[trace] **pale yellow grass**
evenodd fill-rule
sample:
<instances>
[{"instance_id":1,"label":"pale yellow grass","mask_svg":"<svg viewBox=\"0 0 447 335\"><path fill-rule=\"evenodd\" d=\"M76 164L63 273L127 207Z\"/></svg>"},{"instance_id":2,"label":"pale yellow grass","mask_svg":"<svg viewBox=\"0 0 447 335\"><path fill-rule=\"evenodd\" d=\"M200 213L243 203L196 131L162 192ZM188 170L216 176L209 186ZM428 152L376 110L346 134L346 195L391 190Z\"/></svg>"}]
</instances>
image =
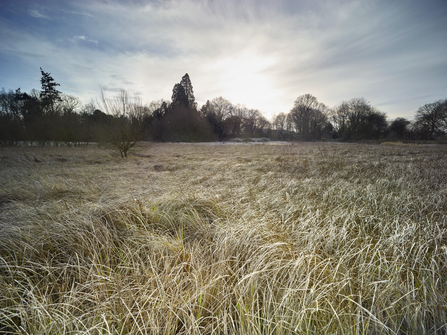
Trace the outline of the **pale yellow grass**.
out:
<instances>
[{"instance_id":1,"label":"pale yellow grass","mask_svg":"<svg viewBox=\"0 0 447 335\"><path fill-rule=\"evenodd\" d=\"M264 145L245 145L143 144L127 159L120 159L115 153L94 148L1 148L0 156L0 333L15 334L445 334L447 330L447 148L443 146L396 146L298 143L278 146Z\"/></svg>"}]
</instances>

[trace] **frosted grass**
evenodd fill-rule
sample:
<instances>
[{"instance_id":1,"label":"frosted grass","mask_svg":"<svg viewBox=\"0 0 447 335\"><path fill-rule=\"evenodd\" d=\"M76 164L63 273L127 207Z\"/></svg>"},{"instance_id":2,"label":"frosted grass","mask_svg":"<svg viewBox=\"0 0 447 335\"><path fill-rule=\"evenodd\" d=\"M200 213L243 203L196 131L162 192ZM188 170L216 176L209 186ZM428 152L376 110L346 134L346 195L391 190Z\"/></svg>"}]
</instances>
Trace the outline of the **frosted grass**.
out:
<instances>
[{"instance_id":1,"label":"frosted grass","mask_svg":"<svg viewBox=\"0 0 447 335\"><path fill-rule=\"evenodd\" d=\"M218 146L162 144L142 145L127 159L118 158L116 153L92 148L1 148L0 157L0 333L15 334L387 334L444 334L447 330L447 231L446 227L447 149L443 146L392 146L319 143L300 143L277 146L261 145L226 145Z\"/></svg>"}]
</instances>

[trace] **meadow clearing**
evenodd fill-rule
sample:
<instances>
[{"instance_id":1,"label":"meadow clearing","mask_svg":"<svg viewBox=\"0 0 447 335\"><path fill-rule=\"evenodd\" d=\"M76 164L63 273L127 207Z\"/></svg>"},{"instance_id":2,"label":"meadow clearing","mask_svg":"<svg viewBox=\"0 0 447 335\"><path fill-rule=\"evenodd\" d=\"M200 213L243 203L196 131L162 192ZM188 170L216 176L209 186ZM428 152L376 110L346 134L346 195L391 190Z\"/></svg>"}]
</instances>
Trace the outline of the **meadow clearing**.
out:
<instances>
[{"instance_id":1,"label":"meadow clearing","mask_svg":"<svg viewBox=\"0 0 447 335\"><path fill-rule=\"evenodd\" d=\"M0 333L20 334L447 334L447 145L385 145L330 143L242 144L146 144L142 143L124 160L119 153L91 146L79 148L0 148Z\"/></svg>"}]
</instances>

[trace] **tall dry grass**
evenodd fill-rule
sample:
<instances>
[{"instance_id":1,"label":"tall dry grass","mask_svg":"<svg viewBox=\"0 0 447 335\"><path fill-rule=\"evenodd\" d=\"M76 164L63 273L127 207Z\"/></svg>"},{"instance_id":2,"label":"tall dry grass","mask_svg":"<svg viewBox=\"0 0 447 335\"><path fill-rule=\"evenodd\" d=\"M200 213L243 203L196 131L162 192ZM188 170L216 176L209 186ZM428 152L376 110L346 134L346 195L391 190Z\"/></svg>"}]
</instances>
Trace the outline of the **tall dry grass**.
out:
<instances>
[{"instance_id":1,"label":"tall dry grass","mask_svg":"<svg viewBox=\"0 0 447 335\"><path fill-rule=\"evenodd\" d=\"M163 144L143 147L125 161L111 152L90 148L1 148L0 155L0 333L15 334L447 334L447 231L446 227L447 193L447 149L443 146L395 146L302 143L291 145L203 145Z\"/></svg>"}]
</instances>

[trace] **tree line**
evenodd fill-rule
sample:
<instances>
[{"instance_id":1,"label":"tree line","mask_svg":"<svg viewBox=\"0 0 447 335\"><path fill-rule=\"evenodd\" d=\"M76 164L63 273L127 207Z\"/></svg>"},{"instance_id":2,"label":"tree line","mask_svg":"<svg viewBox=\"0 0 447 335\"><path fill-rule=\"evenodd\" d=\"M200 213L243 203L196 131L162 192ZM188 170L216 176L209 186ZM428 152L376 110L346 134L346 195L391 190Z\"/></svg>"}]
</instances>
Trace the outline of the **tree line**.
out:
<instances>
[{"instance_id":1,"label":"tree line","mask_svg":"<svg viewBox=\"0 0 447 335\"><path fill-rule=\"evenodd\" d=\"M343 102L339 105L332 108L327 107L310 94L306 94L297 98L292 109L288 114L280 113L274 117L272 127L275 131L278 138L283 139L318 140L329 138L349 141L386 139L395 140L431 140L445 138L447 131L447 99L438 101L421 106L415 113L414 121L412 122L404 118L397 118L388 123L386 114L375 108L365 98L356 98Z\"/></svg>"},{"instance_id":2,"label":"tree line","mask_svg":"<svg viewBox=\"0 0 447 335\"><path fill-rule=\"evenodd\" d=\"M222 97L216 97L199 107L195 100L192 84L188 74L184 75L179 83L174 85L171 100L157 100L144 105L139 95L132 96L123 89L110 98L103 89L98 101L84 104L76 97L62 93L57 89L59 85L50 74L41 69L41 90L33 90L27 94L19 89L6 91L4 87L0 93L0 145L32 145L96 143L108 143L119 149L123 157L127 155L127 151L139 140L166 141L204 141L225 140L240 136L253 137L267 137L280 140L301 140L308 141L326 139L353 140L362 140L388 138L395 140L420 139L425 140L436 139L445 136L447 131L447 100L441 100L422 106L416 111L413 123L401 117L388 123L386 114L375 108L364 98L357 98L345 101L331 109L309 94L299 96L288 113L278 113L271 122L265 118L259 110L249 108L241 104L235 104Z\"/></svg>"}]
</instances>

